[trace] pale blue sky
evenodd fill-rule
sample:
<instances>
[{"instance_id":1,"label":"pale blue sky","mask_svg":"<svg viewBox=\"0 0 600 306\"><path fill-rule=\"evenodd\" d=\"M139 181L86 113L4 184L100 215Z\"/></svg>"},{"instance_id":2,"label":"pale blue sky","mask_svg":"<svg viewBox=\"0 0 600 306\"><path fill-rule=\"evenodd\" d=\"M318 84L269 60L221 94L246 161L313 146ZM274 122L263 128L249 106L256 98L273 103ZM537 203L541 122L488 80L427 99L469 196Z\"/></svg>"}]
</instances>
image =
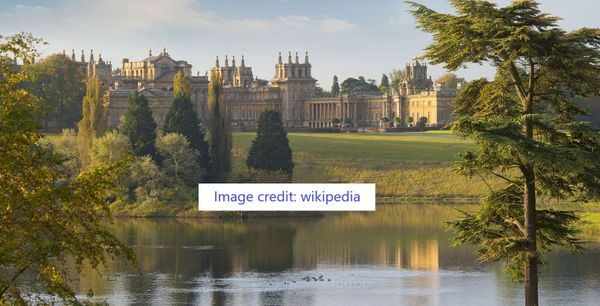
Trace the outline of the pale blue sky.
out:
<instances>
[{"instance_id":1,"label":"pale blue sky","mask_svg":"<svg viewBox=\"0 0 600 306\"><path fill-rule=\"evenodd\" d=\"M194 73L199 70L202 74L213 65L215 56L235 55L239 62L240 55L245 55L247 65L252 66L255 75L267 79L272 78L278 51L299 51L301 55L308 50L313 67L313 74L324 88L329 89L334 73L342 80L348 77L362 75L367 79L374 78L379 82L382 74L401 67L415 56L421 55L431 37L415 28L414 19L407 13L408 7L403 1L390 0L374 1L341 0L337 1L309 0L302 1L286 0L90 0L85 1L65 0L1 0L0 5L0 34L5 35L25 31L45 39L49 44L41 50L45 54L75 49L78 57L82 49L93 49L95 54L101 53L104 59L111 60L114 66L120 66L122 57L137 60L144 58L150 48L156 53L165 46L174 59L185 59L193 65ZM599 27L600 0L551 0L541 1L543 10L563 18L560 25L569 30L581 27ZM469 79L492 75L491 68L475 66L457 73ZM437 10L451 11L446 0L416 0ZM431 67L430 72L434 78L445 72L441 67ZM507 4L510 0L498 0L498 4Z\"/></svg>"}]
</instances>

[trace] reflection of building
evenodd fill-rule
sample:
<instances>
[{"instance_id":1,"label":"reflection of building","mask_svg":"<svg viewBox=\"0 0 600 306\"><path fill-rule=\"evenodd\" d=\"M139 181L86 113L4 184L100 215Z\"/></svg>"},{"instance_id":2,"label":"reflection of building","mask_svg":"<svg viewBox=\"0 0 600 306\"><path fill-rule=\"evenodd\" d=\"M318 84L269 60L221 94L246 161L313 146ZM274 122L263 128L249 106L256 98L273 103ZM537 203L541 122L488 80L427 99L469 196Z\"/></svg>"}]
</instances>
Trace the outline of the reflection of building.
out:
<instances>
[{"instance_id":1,"label":"reflection of building","mask_svg":"<svg viewBox=\"0 0 600 306\"><path fill-rule=\"evenodd\" d=\"M430 240L424 242L415 240L411 242L409 258L407 260L408 268L413 269L428 270L437 271L439 268L439 259L438 240Z\"/></svg>"},{"instance_id":2,"label":"reflection of building","mask_svg":"<svg viewBox=\"0 0 600 306\"><path fill-rule=\"evenodd\" d=\"M357 127L382 127L384 118L391 120L395 117L401 117L404 124L409 116L416 122L422 117L426 117L428 125L435 126L443 125L449 123L451 111L450 102L456 93L456 89L445 89L440 86L435 86L427 73L427 66L416 61L406 66L404 79L400 82L398 91L391 93L373 93L357 92L329 98L315 98L316 81L312 76L312 67L307 53L301 62L297 52L293 58L290 51L285 62L280 53L276 64L274 77L268 82L264 82L254 77L251 67L247 66L242 55L239 67L233 56L231 60L226 56L222 65L217 57L212 71L218 73L223 79L225 104L232 117L233 125L237 127L252 127L256 125L261 112L267 109L273 109L281 111L283 119L287 127L323 128L335 127L339 121ZM109 77L105 75L101 59L94 63L92 55L87 69L112 85L105 96L110 106L109 113L109 124L113 126L117 125L126 108L127 97L136 90L149 99L158 127L162 125L172 99L172 86L174 76L178 71L191 77L192 99L201 120L207 120L207 108L208 76L192 76L192 66L185 61L175 61L164 48L160 54L154 56L150 50L148 57L141 61L133 62L123 58L122 67L116 74Z\"/></svg>"}]
</instances>

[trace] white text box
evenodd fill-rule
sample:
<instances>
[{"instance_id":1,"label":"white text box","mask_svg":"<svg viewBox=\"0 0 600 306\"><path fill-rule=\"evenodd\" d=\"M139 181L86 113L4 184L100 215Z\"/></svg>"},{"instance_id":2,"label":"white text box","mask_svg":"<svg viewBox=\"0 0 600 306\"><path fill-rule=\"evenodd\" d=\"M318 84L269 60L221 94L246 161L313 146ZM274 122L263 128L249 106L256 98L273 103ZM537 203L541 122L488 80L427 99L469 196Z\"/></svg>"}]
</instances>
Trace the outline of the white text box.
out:
<instances>
[{"instance_id":1,"label":"white text box","mask_svg":"<svg viewBox=\"0 0 600 306\"><path fill-rule=\"evenodd\" d=\"M375 211L376 199L376 189L375 184L363 183L343 184L253 184L248 183L231 184L199 184L199 211L206 211Z\"/></svg>"}]
</instances>

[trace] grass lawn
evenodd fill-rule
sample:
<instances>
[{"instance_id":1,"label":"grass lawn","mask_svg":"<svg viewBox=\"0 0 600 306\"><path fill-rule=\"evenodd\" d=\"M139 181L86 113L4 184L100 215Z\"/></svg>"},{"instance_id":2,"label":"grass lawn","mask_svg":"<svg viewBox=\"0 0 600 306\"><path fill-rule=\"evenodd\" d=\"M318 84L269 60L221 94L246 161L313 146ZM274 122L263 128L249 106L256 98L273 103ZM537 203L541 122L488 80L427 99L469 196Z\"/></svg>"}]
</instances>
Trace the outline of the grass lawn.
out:
<instances>
[{"instance_id":1,"label":"grass lawn","mask_svg":"<svg viewBox=\"0 0 600 306\"><path fill-rule=\"evenodd\" d=\"M452 135L444 132L440 133L414 133L409 132L405 133L375 134L320 133L289 133L290 142L293 152L300 152L325 158L335 158L373 161L375 162L386 161L446 162L456 161L458 153L464 152L465 150L473 147L471 142L459 139ZM255 133L234 133L234 149L248 150Z\"/></svg>"},{"instance_id":2,"label":"grass lawn","mask_svg":"<svg viewBox=\"0 0 600 306\"><path fill-rule=\"evenodd\" d=\"M378 196L396 201L404 201L410 198L437 200L450 198L477 199L486 191L487 187L480 179L469 179L455 173L454 162L458 160L458 154L475 146L469 141L461 140L446 132L414 132L374 134L322 133L288 133L293 153L295 167L292 181L306 183L349 182L365 182L376 183ZM246 154L256 133L240 133L234 133L234 169L243 169Z\"/></svg>"}]
</instances>

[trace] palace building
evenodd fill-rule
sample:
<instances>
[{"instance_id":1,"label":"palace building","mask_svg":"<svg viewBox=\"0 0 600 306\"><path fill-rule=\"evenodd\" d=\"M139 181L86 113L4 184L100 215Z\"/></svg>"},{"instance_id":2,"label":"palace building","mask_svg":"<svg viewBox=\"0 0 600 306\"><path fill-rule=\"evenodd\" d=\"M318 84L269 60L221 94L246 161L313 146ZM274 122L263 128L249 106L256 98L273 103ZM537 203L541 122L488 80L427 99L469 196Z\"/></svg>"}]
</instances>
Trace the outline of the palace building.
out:
<instances>
[{"instance_id":1,"label":"palace building","mask_svg":"<svg viewBox=\"0 0 600 306\"><path fill-rule=\"evenodd\" d=\"M255 128L262 111L272 109L280 111L285 125L290 128L307 128L316 129L337 127L341 123L358 128L379 128L390 124L385 122L399 116L405 126L409 116L415 122L422 117L427 117L427 126L442 126L450 122L452 110L451 101L456 95L456 89L447 89L438 84L436 86L427 74L427 66L416 60L406 65L404 76L397 89L391 93L371 92L356 92L335 97L320 98L316 97L316 80L312 76L312 67L307 53L301 61L298 54L289 52L285 61L280 53L277 59L273 78L268 82L262 81L254 77L251 66L247 66L243 55L238 66L234 57L230 59L226 55L222 64L217 56L212 71L218 73L223 80L225 105L231 116L234 129L250 129ZM88 76L97 76L106 84L111 84L104 95L104 102L109 106L109 126L118 126L127 107L127 98L135 91L145 96L150 102L154 118L158 126L162 127L173 98L173 80L176 73L181 72L190 77L193 104L202 122L206 122L209 80L208 72L203 75L192 75L192 66L184 60L174 60L164 48L158 55L153 55L149 50L148 56L140 61L130 61L126 58L122 60L122 67L109 74L112 64L103 62L100 55L96 61L91 54L89 62L85 62L82 54L82 67Z\"/></svg>"}]
</instances>

